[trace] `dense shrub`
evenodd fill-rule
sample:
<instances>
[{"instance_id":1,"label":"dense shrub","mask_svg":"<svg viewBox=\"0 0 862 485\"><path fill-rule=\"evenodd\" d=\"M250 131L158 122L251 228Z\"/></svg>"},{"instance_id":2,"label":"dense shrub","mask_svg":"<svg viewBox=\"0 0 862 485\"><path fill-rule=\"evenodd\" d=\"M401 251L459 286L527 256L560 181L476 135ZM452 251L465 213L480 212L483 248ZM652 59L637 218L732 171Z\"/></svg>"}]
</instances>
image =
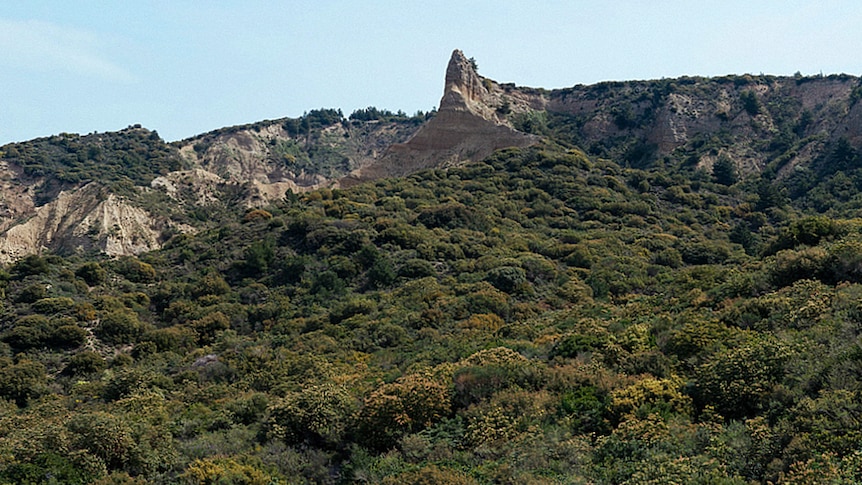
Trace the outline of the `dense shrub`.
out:
<instances>
[{"instance_id":1,"label":"dense shrub","mask_svg":"<svg viewBox=\"0 0 862 485\"><path fill-rule=\"evenodd\" d=\"M705 264L720 264L729 258L731 254L730 248L723 244L714 242L692 242L681 245L680 251L682 259L685 263L698 265Z\"/></svg>"},{"instance_id":2,"label":"dense shrub","mask_svg":"<svg viewBox=\"0 0 862 485\"><path fill-rule=\"evenodd\" d=\"M791 250L787 250L779 251L770 270L770 275L773 283L777 286L787 286L798 280L816 277L823 274L828 261L828 254L823 248L817 247L803 249L799 251ZM833 271L828 272L832 274L837 274Z\"/></svg>"},{"instance_id":3,"label":"dense shrub","mask_svg":"<svg viewBox=\"0 0 862 485\"><path fill-rule=\"evenodd\" d=\"M602 349L606 344L606 339L599 335L585 334L580 334L576 333L567 336L559 340L553 347L550 356L555 357L575 358L581 353L586 352L590 352Z\"/></svg>"},{"instance_id":4,"label":"dense shrub","mask_svg":"<svg viewBox=\"0 0 862 485\"><path fill-rule=\"evenodd\" d=\"M451 391L449 387L435 379L419 375L408 375L392 383L381 386L366 397L360 408L357 419L357 439L362 443L374 449L385 450L392 446L406 433L419 431L449 415L451 411Z\"/></svg>"},{"instance_id":5,"label":"dense shrub","mask_svg":"<svg viewBox=\"0 0 862 485\"><path fill-rule=\"evenodd\" d=\"M117 272L119 273L132 282L145 283L153 282L156 277L156 272L152 265L148 263L140 261L134 258L128 257L130 258L123 258L117 262Z\"/></svg>"},{"instance_id":6,"label":"dense shrub","mask_svg":"<svg viewBox=\"0 0 862 485\"><path fill-rule=\"evenodd\" d=\"M771 342L753 342L715 355L697 369L694 391L695 402L701 406L710 406L723 416L734 419L753 416L767 408L773 399L773 394L780 392L778 387L785 374L785 366L790 354L784 345Z\"/></svg>"},{"instance_id":7,"label":"dense shrub","mask_svg":"<svg viewBox=\"0 0 862 485\"><path fill-rule=\"evenodd\" d=\"M107 272L98 262L90 262L82 264L75 272L75 275L82 279L90 286L96 286L104 283L107 279Z\"/></svg>"},{"instance_id":8,"label":"dense shrub","mask_svg":"<svg viewBox=\"0 0 862 485\"><path fill-rule=\"evenodd\" d=\"M290 444L306 444L329 448L337 447L342 444L357 404L355 400L345 388L331 383L306 388L302 392L292 393L272 404L268 409L267 425L269 436L284 440Z\"/></svg>"},{"instance_id":9,"label":"dense shrub","mask_svg":"<svg viewBox=\"0 0 862 485\"><path fill-rule=\"evenodd\" d=\"M515 293L527 280L525 270L519 267L507 266L494 268L489 271L485 279L498 289L508 293Z\"/></svg>"},{"instance_id":10,"label":"dense shrub","mask_svg":"<svg viewBox=\"0 0 862 485\"><path fill-rule=\"evenodd\" d=\"M458 203L451 203L422 210L416 220L428 228L440 228L451 229L462 228L478 230L485 230L487 223L484 216L470 208Z\"/></svg>"},{"instance_id":11,"label":"dense shrub","mask_svg":"<svg viewBox=\"0 0 862 485\"><path fill-rule=\"evenodd\" d=\"M77 353L71 357L65 371L74 375L86 375L98 372L104 369L107 364L104 358L98 353L91 351L83 351Z\"/></svg>"},{"instance_id":12,"label":"dense shrub","mask_svg":"<svg viewBox=\"0 0 862 485\"><path fill-rule=\"evenodd\" d=\"M781 83L750 76L711 81L730 90L759 83L777 87L757 95L763 115L753 123L776 128L745 153L771 161L760 179L733 181L720 175L721 153L741 155L731 134L697 135L662 158L634 134L670 92L689 97L701 80L656 81L658 95L637 82L589 88L581 101L598 103L600 118L548 113L541 128L550 137L529 148L500 150L486 160L343 188L291 193L260 210L246 208L247 189L229 182L211 188L217 197L181 215L159 205L162 195L117 183L129 202L196 229L195 235L176 235L158 251L110 260L84 252L20 259L0 274L0 482L232 483L429 483L775 483L819 477L852 481L858 440L862 258L856 217L860 174L854 172L857 150L843 143L795 138L796 108L775 101ZM318 112L298 124L284 120L203 137L195 142L200 159L225 156L219 136L271 146L277 163L292 171L333 169L343 161L342 144L363 145L374 130L405 136L397 121L344 121ZM596 122L617 122L621 138L576 149ZM800 157L790 176L782 164L802 153L816 157L810 170ZM33 160L24 171L49 173L54 160ZM818 180L829 158L845 168ZM697 168L718 156L717 174ZM285 141L281 126L303 136ZM46 195L63 187L50 182L40 191ZM719 123L733 125L730 111Z\"/></svg>"},{"instance_id":13,"label":"dense shrub","mask_svg":"<svg viewBox=\"0 0 862 485\"><path fill-rule=\"evenodd\" d=\"M107 314L101 318L100 322L96 330L96 335L101 339L109 343L116 344L131 343L136 341L143 331L144 327L136 314L125 310L118 310Z\"/></svg>"},{"instance_id":14,"label":"dense shrub","mask_svg":"<svg viewBox=\"0 0 862 485\"><path fill-rule=\"evenodd\" d=\"M37 396L44 392L47 380L45 367L41 363L29 360L20 360L15 364L6 359L0 358L0 397L10 400L22 407L33 397Z\"/></svg>"},{"instance_id":15,"label":"dense shrub","mask_svg":"<svg viewBox=\"0 0 862 485\"><path fill-rule=\"evenodd\" d=\"M76 325L60 325L51 333L49 339L52 345L62 348L75 348L85 343L89 334L87 330Z\"/></svg>"}]
</instances>

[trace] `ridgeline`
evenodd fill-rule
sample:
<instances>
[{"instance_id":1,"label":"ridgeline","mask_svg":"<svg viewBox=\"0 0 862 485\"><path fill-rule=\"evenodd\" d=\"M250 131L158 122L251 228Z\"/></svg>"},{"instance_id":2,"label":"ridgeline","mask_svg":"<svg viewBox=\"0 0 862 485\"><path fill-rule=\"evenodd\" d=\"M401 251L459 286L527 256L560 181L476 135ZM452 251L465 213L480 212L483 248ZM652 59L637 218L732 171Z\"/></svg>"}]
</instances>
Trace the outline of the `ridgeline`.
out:
<instances>
[{"instance_id":1,"label":"ridgeline","mask_svg":"<svg viewBox=\"0 0 862 485\"><path fill-rule=\"evenodd\" d=\"M454 51L438 111L411 115L370 107L345 117L338 109L319 109L304 116L226 128L170 144L136 125L112 134L60 135L0 147L0 247L5 263L0 274L0 483L560 483L645 484L853 483L861 478L862 311L862 220L857 218L862 184L862 87L854 76L801 77L737 76L617 82L551 91L499 83L479 75L473 61Z\"/></svg>"}]
</instances>

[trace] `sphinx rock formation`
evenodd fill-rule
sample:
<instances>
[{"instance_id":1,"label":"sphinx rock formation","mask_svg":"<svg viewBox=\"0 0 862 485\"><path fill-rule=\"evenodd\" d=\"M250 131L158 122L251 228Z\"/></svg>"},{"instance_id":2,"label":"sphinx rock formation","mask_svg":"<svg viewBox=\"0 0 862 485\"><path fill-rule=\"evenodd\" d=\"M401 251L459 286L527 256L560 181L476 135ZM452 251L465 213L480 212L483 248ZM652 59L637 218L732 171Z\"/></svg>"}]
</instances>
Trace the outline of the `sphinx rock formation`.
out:
<instances>
[{"instance_id":1,"label":"sphinx rock formation","mask_svg":"<svg viewBox=\"0 0 862 485\"><path fill-rule=\"evenodd\" d=\"M487 157L497 149L528 146L537 142L538 137L515 130L501 113L500 107L505 103L516 108L529 107L530 101L512 100L503 94L503 89L496 83L478 75L471 61L459 50L454 50L447 68L444 93L437 114L417 131L407 142L390 146L380 159L355 171L337 183L343 187L383 177L403 176L424 169L450 165L465 161L475 161Z\"/></svg>"}]
</instances>

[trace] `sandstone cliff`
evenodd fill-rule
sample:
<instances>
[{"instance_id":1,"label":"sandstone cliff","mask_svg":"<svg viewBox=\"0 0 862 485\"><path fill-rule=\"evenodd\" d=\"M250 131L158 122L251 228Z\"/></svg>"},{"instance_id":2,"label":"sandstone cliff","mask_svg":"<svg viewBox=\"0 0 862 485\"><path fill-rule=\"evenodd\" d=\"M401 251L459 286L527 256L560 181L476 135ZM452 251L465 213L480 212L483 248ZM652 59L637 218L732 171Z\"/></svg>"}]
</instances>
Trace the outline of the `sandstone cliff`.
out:
<instances>
[{"instance_id":1,"label":"sandstone cliff","mask_svg":"<svg viewBox=\"0 0 862 485\"><path fill-rule=\"evenodd\" d=\"M372 163L390 146L407 140L421 125L414 120L394 121L352 121L343 118L339 112L336 119L325 121L322 126L306 129L300 124L301 132L290 132L290 120L276 120L209 133L179 143L180 153L189 165L209 173L209 178L216 177L224 183L244 185L249 192L245 205L258 206L283 197L288 190L296 193L330 185L343 175Z\"/></svg>"},{"instance_id":2,"label":"sandstone cliff","mask_svg":"<svg viewBox=\"0 0 862 485\"><path fill-rule=\"evenodd\" d=\"M625 164L648 166L652 161L664 158L694 157L697 164L708 169L718 156L728 156L743 174L760 172L774 160L785 159L784 166L807 166L836 140L844 136L856 147L862 146L859 121L862 116L862 106L856 102L862 90L859 78L843 75L803 78L743 75L718 78L689 78L605 83L550 91L546 95L546 111L568 117L574 142L591 153L615 159Z\"/></svg>"},{"instance_id":3,"label":"sandstone cliff","mask_svg":"<svg viewBox=\"0 0 862 485\"><path fill-rule=\"evenodd\" d=\"M437 114L417 131L407 142L391 145L380 159L359 169L338 182L340 186L348 186L382 177L402 176L424 169L448 165L470 160L481 160L500 148L527 146L536 142L539 138L513 129L506 117L500 115L500 109L506 102L497 83L479 76L472 64L460 50L454 50L446 71L444 92ZM523 109L523 103L516 103L516 109Z\"/></svg>"},{"instance_id":4,"label":"sandstone cliff","mask_svg":"<svg viewBox=\"0 0 862 485\"><path fill-rule=\"evenodd\" d=\"M49 203L35 209L29 218L11 227L0 236L0 261L9 262L29 254L40 253L44 248L65 254L79 252L99 251L111 256L131 255L157 249L161 246L161 233L172 224L168 221L153 216L146 211L129 203L121 197L108 192L103 186L95 182L78 189L61 192L57 198Z\"/></svg>"}]
</instances>

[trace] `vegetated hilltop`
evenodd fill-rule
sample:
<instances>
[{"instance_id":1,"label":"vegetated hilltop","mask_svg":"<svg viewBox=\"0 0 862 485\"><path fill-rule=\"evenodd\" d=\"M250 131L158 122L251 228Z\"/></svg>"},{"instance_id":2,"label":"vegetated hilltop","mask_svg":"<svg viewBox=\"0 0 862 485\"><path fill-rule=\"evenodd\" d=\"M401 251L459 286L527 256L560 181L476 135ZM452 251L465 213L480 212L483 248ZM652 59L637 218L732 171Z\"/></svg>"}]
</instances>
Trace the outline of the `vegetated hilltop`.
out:
<instances>
[{"instance_id":1,"label":"vegetated hilltop","mask_svg":"<svg viewBox=\"0 0 862 485\"><path fill-rule=\"evenodd\" d=\"M628 167L643 169L658 166L671 170L697 168L711 173L715 164L730 182L743 175L775 181L821 211L830 209L815 198L823 192L814 189L850 163L849 157L862 143L862 88L857 77L842 75L819 77L729 76L721 78L688 78L606 83L550 91L497 83L476 73L475 62L456 49L449 63L439 111L411 116L370 107L345 117L340 110L316 109L295 120L287 118L222 129L172 144L165 144L156 133L136 126L119 132L87 135L66 134L3 146L0 155L0 232L0 260L8 261L46 249L57 252L103 251L112 256L135 254L157 248L175 232L192 232L228 205L259 206L283 197L288 190L295 193L326 186L343 187L388 176L402 176L424 169L481 160L499 148L529 146L545 135L564 145L582 147L588 154L613 159Z\"/></svg>"},{"instance_id":2,"label":"vegetated hilltop","mask_svg":"<svg viewBox=\"0 0 862 485\"><path fill-rule=\"evenodd\" d=\"M348 120L337 110L314 110L298 119L285 119L217 130L188 140L168 145L156 133L136 125L120 132L84 135L66 134L3 146L0 150L0 231L0 260L8 262L44 249L60 253L100 251L112 256L129 255L160 248L162 242L177 232L194 232L196 228L219 223L218 213L229 206L258 206L284 197L286 192L299 192L327 184L377 156L393 143L406 140L426 119L425 113L413 116L370 108L353 113Z\"/></svg>"},{"instance_id":3,"label":"vegetated hilltop","mask_svg":"<svg viewBox=\"0 0 862 485\"><path fill-rule=\"evenodd\" d=\"M8 218L7 240L28 225L14 222L33 213L33 227L55 227L70 245L17 259L0 270L0 483L553 483L644 484L857 483L862 475L862 350L862 220L858 219L862 170L856 127L847 125L858 114L856 77L773 79L762 93L755 78L656 81L545 91L497 84L477 75L473 61L454 53L439 113L429 120L367 109L346 120L338 111L319 110L303 117L232 128L167 145L154 132L134 127L114 134L64 135L3 147ZM699 85L705 94L691 100L701 108L728 99L723 116L702 108L679 113L666 108ZM130 255L109 258L107 245L125 241L160 247ZM653 142L664 120L675 120L674 146ZM311 185L269 199L265 187L305 181ZM650 118L646 100L627 111L637 88L658 95ZM92 215L85 235L68 228ZM393 144L374 145L374 132L387 133ZM799 96L778 97L783 85ZM324 178L335 185L311 189ZM446 118L463 128L447 131ZM105 246L85 246L85 236Z\"/></svg>"}]
</instances>

